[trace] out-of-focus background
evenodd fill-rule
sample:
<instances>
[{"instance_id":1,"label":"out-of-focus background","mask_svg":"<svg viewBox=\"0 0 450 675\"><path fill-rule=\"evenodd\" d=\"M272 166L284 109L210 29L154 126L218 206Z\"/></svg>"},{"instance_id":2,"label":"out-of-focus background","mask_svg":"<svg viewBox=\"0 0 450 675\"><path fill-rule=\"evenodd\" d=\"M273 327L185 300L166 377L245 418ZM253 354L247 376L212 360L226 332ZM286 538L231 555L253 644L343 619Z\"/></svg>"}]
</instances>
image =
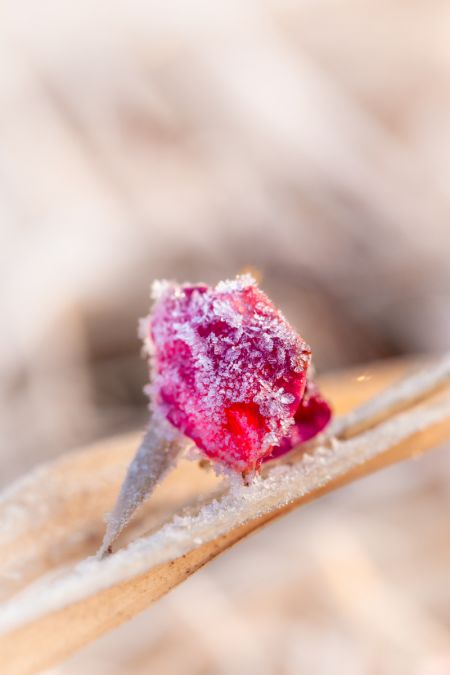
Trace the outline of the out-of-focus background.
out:
<instances>
[{"instance_id":1,"label":"out-of-focus background","mask_svg":"<svg viewBox=\"0 0 450 675\"><path fill-rule=\"evenodd\" d=\"M0 404L0 482L4 485L36 464L93 439L143 425L146 414L142 387L147 377L136 334L136 318L147 313L149 282L156 277L213 282L248 268L258 271L263 286L312 345L318 372L370 362L374 359L444 350L450 342L450 2L443 0L294 0L238 1L46 0L36 3L7 0L0 6ZM450 673L450 463L444 449L415 464L397 467L287 517L213 563L142 616L83 651L53 673L145 673L197 675L290 674L444 675Z\"/></svg>"}]
</instances>

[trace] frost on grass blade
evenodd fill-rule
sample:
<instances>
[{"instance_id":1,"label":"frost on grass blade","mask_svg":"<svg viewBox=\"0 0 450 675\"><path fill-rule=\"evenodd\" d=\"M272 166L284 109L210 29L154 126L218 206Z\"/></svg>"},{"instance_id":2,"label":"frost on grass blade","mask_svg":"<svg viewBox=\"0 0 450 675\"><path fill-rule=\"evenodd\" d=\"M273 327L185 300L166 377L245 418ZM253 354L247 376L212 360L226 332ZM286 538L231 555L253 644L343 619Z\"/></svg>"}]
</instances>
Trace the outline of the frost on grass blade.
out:
<instances>
[{"instance_id":1,"label":"frost on grass blade","mask_svg":"<svg viewBox=\"0 0 450 675\"><path fill-rule=\"evenodd\" d=\"M111 551L111 546L128 523L131 517L137 508L154 489L157 484L164 476L171 467L180 451L180 445L174 439L170 441L161 434L160 427L151 424L148 429L140 446L129 467L118 498L113 510L107 517L107 527L102 544L97 554L100 558Z\"/></svg>"},{"instance_id":2,"label":"frost on grass blade","mask_svg":"<svg viewBox=\"0 0 450 675\"><path fill-rule=\"evenodd\" d=\"M144 584L155 583L155 598L170 589L173 583L170 571L185 564L183 556L196 551L201 552L194 562L187 560L187 570L181 571L176 583L243 536L240 527L245 527L245 533L250 532L288 507L298 505L345 481L356 478L366 466L366 473L402 458L413 455L437 444L450 435L450 391L445 395L396 416L351 440L337 442L333 448L317 447L312 454L303 455L298 462L289 467L281 465L269 468L266 475L257 477L250 487L244 488L236 478L220 498L213 498L190 513L180 513L147 536L136 541L127 548L103 561L92 558L85 560L59 576L31 586L0 609L0 633L5 633L45 615L76 603L116 584L119 590L123 582L148 572ZM95 620L91 608L85 615L75 614L74 621ZM130 594L137 593L141 587L137 584L127 588ZM117 606L118 622L122 616L123 605ZM83 631L79 626L79 641L85 640Z\"/></svg>"},{"instance_id":3,"label":"frost on grass blade","mask_svg":"<svg viewBox=\"0 0 450 675\"><path fill-rule=\"evenodd\" d=\"M450 351L420 370L411 374L388 388L380 395L359 406L344 416L335 418L328 428L327 433L328 437L348 438L365 429L369 428L389 416L400 411L433 392L448 384L450 377Z\"/></svg>"},{"instance_id":4,"label":"frost on grass blade","mask_svg":"<svg viewBox=\"0 0 450 675\"><path fill-rule=\"evenodd\" d=\"M146 607L228 547L290 508L319 497L326 491L406 457L414 457L450 437L450 393L446 377L446 390L432 396L428 394L420 404L347 441L336 441L329 447L316 446L311 454L297 455L291 466L268 466L247 489L235 478L220 497L202 488L191 497L189 512L181 501L175 509L169 508L160 519L160 527L151 527L151 534L136 541L126 549L101 561L91 558L47 576L34 583L0 607L0 648L3 671L20 673L41 671ZM43 471L33 475L26 483L27 494L34 494L33 505L28 505L25 532L40 542L45 539L46 517L36 531L36 494L40 495L38 503L53 517L68 498L66 513L69 518L74 507L73 498L85 502L85 487L80 491L80 458L89 491L101 490L106 476L105 467L110 453L91 449L64 461L64 475L55 480L50 466L46 490L42 490ZM10 530L17 532L17 516L24 527L23 479L12 496ZM97 511L83 513L83 531L88 539L103 509L100 502ZM411 383L406 397L413 403L424 393L424 380ZM67 543L75 533L73 521L69 520L66 533L58 520L52 525ZM352 377L344 391L339 385L335 404L347 399L349 390L358 398ZM51 536L41 554L47 563L52 560L54 544ZM186 474L182 469L171 490L172 495L185 486ZM426 384L428 392L434 388L432 384L443 380L442 373L434 371ZM28 552L21 534L16 548L17 558ZM67 489L71 482L76 494L71 496ZM96 458L86 466L86 458Z\"/></svg>"}]
</instances>

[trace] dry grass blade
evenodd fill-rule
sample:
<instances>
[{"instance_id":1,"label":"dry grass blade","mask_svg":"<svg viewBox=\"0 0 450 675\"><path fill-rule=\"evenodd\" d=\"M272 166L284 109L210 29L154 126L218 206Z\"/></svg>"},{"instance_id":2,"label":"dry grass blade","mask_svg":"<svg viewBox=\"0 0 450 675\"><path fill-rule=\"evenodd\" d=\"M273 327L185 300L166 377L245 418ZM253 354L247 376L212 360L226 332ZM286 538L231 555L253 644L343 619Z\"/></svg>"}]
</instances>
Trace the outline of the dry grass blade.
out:
<instances>
[{"instance_id":1,"label":"dry grass blade","mask_svg":"<svg viewBox=\"0 0 450 675\"><path fill-rule=\"evenodd\" d=\"M441 359L396 383L383 392L383 396L369 400L344 416L336 418L330 426L327 436L340 438L350 438L374 426L388 417L409 407L414 403L418 402L447 385L450 377L450 354L446 354Z\"/></svg>"},{"instance_id":2,"label":"dry grass blade","mask_svg":"<svg viewBox=\"0 0 450 675\"><path fill-rule=\"evenodd\" d=\"M441 383L441 390L425 397L421 403L346 441L337 441L330 447L317 448L291 466L276 465L248 489L236 484L217 495L218 480L186 461L158 490L135 524L135 529L152 532L104 561L89 559L63 570L61 566L94 551L102 530L102 515L111 505L123 472L132 452L132 446L122 442L111 448L103 447L75 454L40 470L11 489L2 500L2 571L12 582L4 587L4 595L11 594L38 574L50 573L13 597L0 611L2 667L6 673L30 673L57 661L102 633L134 615L225 549L274 518L343 484L400 459L417 455L450 436L450 390ZM369 390L358 385L353 374L330 381L328 389L338 409L365 399ZM372 388L384 386L397 371L389 369L373 375ZM410 402L421 398L415 390L410 393ZM196 495L204 496L203 505L195 500ZM183 504L191 506L175 516ZM428 383L427 393L436 389Z\"/></svg>"}]
</instances>

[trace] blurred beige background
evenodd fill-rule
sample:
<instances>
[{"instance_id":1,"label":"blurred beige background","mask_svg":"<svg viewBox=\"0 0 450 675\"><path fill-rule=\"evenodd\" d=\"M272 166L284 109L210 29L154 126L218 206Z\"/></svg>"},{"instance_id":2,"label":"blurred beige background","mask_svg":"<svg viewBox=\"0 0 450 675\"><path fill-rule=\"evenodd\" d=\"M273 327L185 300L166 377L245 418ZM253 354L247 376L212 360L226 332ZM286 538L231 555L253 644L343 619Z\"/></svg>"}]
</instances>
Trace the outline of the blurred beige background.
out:
<instances>
[{"instance_id":1,"label":"blurred beige background","mask_svg":"<svg viewBox=\"0 0 450 675\"><path fill-rule=\"evenodd\" d=\"M93 439L144 424L146 412L142 389L146 375L136 334L136 319L148 311L148 285L154 277L213 282L249 267L258 271L265 289L312 345L319 372L357 364L365 374L370 360L448 349L450 340L450 1L374 0L159 1L42 0L38 3L5 0L0 6L0 305L2 320L0 360L0 481L4 485L36 464ZM286 518L224 556L135 621L86 649L55 673L244 673L449 674L450 614L450 463L444 449L416 464L398 467Z\"/></svg>"}]
</instances>

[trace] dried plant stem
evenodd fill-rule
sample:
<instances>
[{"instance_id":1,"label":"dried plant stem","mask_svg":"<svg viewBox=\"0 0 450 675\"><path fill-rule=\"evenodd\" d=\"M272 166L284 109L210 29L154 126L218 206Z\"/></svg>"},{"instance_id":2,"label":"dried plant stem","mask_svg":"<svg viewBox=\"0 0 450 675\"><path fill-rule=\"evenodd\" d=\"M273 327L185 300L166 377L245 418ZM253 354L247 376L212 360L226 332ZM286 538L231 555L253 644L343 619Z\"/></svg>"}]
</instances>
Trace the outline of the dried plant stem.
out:
<instances>
[{"instance_id":1,"label":"dried plant stem","mask_svg":"<svg viewBox=\"0 0 450 675\"><path fill-rule=\"evenodd\" d=\"M0 609L2 668L11 675L32 672L56 662L84 644L137 613L221 552L251 532L288 511L358 477L407 457L415 456L450 437L450 392L448 387L425 399L413 408L394 416L347 441L336 441L331 448L316 448L313 455L306 454L292 466L276 466L269 470L265 478L257 479L248 489L234 484L220 497L153 530L152 534L137 541L126 549L102 561L90 559L52 580L42 580L39 585L31 586ZM183 472L173 479L182 490ZM23 522L22 535L28 527ZM418 391L414 392L413 400L417 400ZM85 527L93 520L86 518ZM10 545L14 536L10 532ZM43 499L46 493L42 485ZM14 520L10 515L10 527Z\"/></svg>"},{"instance_id":2,"label":"dried plant stem","mask_svg":"<svg viewBox=\"0 0 450 675\"><path fill-rule=\"evenodd\" d=\"M151 419L149 426L134 458L128 468L127 473L114 508L107 518L107 528L100 548L97 555L100 559L111 552L112 543L116 540L121 532L128 523L132 515L143 501L154 489L173 465L176 458L182 449L181 444L165 442L158 430L157 425L153 425Z\"/></svg>"},{"instance_id":3,"label":"dried plant stem","mask_svg":"<svg viewBox=\"0 0 450 675\"><path fill-rule=\"evenodd\" d=\"M327 437L335 437L343 439L350 438L374 426L380 422L422 400L426 397L448 384L450 377L450 352L427 367L396 383L384 391L382 396L375 397L343 416L335 418L327 432Z\"/></svg>"}]
</instances>

